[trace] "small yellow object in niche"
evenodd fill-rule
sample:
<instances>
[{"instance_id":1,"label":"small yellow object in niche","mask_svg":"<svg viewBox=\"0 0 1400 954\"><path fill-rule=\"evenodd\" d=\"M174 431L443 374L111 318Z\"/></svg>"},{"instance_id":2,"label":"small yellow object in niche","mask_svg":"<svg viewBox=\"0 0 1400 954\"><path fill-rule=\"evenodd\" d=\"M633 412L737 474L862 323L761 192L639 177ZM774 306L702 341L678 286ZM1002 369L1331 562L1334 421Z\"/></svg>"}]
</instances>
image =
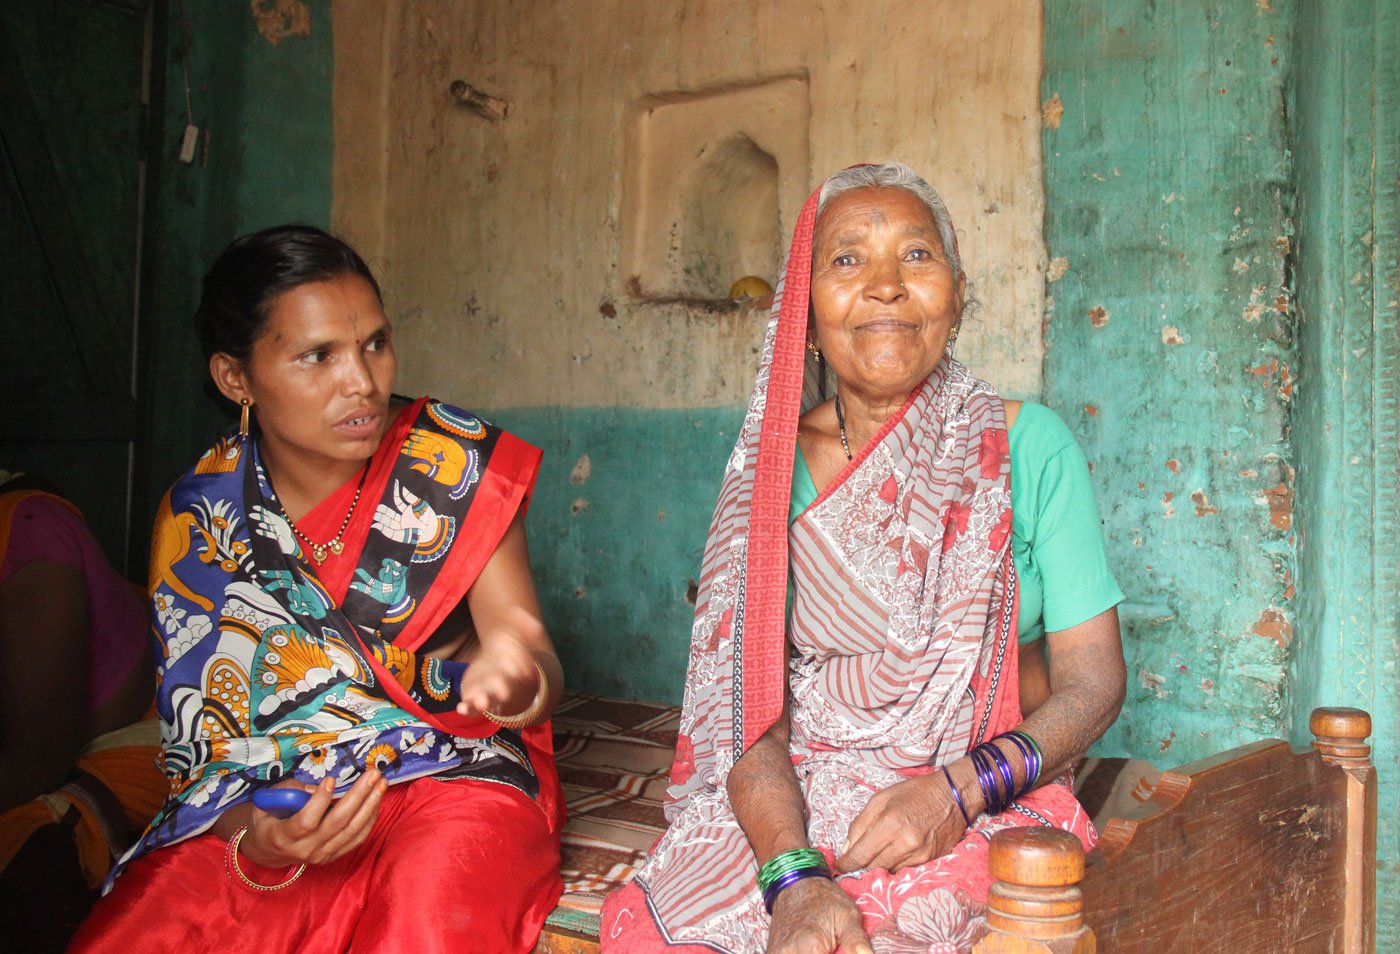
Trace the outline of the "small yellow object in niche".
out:
<instances>
[{"instance_id":1,"label":"small yellow object in niche","mask_svg":"<svg viewBox=\"0 0 1400 954\"><path fill-rule=\"evenodd\" d=\"M750 275L741 278L734 282L729 291L729 298L736 300L756 299L771 295L774 288L762 277Z\"/></svg>"}]
</instances>

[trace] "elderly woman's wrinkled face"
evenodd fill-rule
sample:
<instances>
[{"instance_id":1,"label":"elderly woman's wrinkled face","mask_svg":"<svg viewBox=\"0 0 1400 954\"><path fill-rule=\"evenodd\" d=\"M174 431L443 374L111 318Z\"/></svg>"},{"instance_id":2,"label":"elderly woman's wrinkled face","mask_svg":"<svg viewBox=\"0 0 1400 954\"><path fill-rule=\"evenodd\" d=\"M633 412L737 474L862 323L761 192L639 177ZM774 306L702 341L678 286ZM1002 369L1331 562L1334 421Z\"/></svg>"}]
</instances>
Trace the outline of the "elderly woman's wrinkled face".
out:
<instances>
[{"instance_id":1,"label":"elderly woman's wrinkled face","mask_svg":"<svg viewBox=\"0 0 1400 954\"><path fill-rule=\"evenodd\" d=\"M901 402L938 364L961 313L965 278L955 273L946 259L932 212L915 194L899 188L866 188L843 193L827 203L815 227L811 295L818 344L841 383L843 394L853 393L870 402Z\"/></svg>"}]
</instances>

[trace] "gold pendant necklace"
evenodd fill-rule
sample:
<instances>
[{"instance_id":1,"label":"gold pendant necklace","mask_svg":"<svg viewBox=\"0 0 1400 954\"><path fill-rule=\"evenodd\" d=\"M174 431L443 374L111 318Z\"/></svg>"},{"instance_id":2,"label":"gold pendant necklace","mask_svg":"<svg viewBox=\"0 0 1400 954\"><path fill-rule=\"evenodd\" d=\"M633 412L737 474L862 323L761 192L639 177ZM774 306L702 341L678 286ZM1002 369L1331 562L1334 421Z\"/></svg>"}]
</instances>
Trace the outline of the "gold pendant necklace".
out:
<instances>
[{"instance_id":1,"label":"gold pendant necklace","mask_svg":"<svg viewBox=\"0 0 1400 954\"><path fill-rule=\"evenodd\" d=\"M336 535L324 544L318 544L300 531L281 503L280 497L277 498L278 507L295 536L310 549L310 553L317 566L323 565L329 552L339 557L344 548L341 538L348 526L355 512L366 478L370 461L367 459L362 471L352 502ZM269 486L272 480L269 475Z\"/></svg>"}]
</instances>

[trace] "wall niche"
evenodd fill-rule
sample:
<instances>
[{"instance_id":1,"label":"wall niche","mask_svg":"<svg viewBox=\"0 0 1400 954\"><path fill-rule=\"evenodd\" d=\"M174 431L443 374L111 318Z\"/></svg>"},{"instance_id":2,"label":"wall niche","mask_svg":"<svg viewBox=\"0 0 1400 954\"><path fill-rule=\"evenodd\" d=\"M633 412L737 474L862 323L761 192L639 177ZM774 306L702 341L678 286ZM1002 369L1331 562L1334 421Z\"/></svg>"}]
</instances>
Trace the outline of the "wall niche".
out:
<instances>
[{"instance_id":1,"label":"wall niche","mask_svg":"<svg viewBox=\"0 0 1400 954\"><path fill-rule=\"evenodd\" d=\"M622 206L622 262L631 294L642 301L712 303L727 300L731 285L742 276L756 275L775 285L787 235L806 196L809 160L808 131L809 122L808 87L806 77L787 77L751 84L644 98L632 113Z\"/></svg>"}]
</instances>

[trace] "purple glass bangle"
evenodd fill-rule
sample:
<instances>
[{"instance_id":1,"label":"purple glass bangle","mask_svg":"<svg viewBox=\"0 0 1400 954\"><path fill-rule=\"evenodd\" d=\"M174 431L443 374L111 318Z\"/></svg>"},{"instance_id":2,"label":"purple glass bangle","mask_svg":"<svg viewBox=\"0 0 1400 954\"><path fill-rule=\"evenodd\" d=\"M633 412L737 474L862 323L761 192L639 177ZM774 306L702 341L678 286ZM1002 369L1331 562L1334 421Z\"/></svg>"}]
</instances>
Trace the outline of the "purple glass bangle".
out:
<instances>
[{"instance_id":1,"label":"purple glass bangle","mask_svg":"<svg viewBox=\"0 0 1400 954\"><path fill-rule=\"evenodd\" d=\"M973 749L969 754L975 768L978 780L983 796L987 812L994 815L1000 813L1003 807L1001 796L996 783L995 773L988 756L982 752L980 746Z\"/></svg>"},{"instance_id":2,"label":"purple glass bangle","mask_svg":"<svg viewBox=\"0 0 1400 954\"><path fill-rule=\"evenodd\" d=\"M965 822L965 828L970 830L972 826L961 795L953 781L949 772L946 766L940 766L944 775L954 800Z\"/></svg>"},{"instance_id":3,"label":"purple glass bangle","mask_svg":"<svg viewBox=\"0 0 1400 954\"><path fill-rule=\"evenodd\" d=\"M1008 732L998 738L1005 738L1012 743L1022 758L1025 775L1025 780L1022 785L1016 792L1014 797L1019 798L1030 790L1033 778L1031 761L1025 746L1014 734Z\"/></svg>"},{"instance_id":4,"label":"purple glass bangle","mask_svg":"<svg viewBox=\"0 0 1400 954\"><path fill-rule=\"evenodd\" d=\"M786 873L776 880L764 893L764 901L767 912L771 915L778 895L785 889L798 881L808 878L815 877L829 878L830 874L824 866L812 866L796 869Z\"/></svg>"},{"instance_id":5,"label":"purple glass bangle","mask_svg":"<svg viewBox=\"0 0 1400 954\"><path fill-rule=\"evenodd\" d=\"M983 797L985 811L989 814L996 814L994 803L995 799L995 793L991 787L992 779L988 772L981 754L975 749L968 753L973 765Z\"/></svg>"},{"instance_id":6,"label":"purple glass bangle","mask_svg":"<svg viewBox=\"0 0 1400 954\"><path fill-rule=\"evenodd\" d=\"M1022 756L1026 773L1026 780L1017 796L1018 798L1034 788L1038 781L1040 776L1041 761L1038 753L1030 742L1029 738L1017 730L1012 730L1003 735L1010 740Z\"/></svg>"},{"instance_id":7,"label":"purple glass bangle","mask_svg":"<svg viewBox=\"0 0 1400 954\"><path fill-rule=\"evenodd\" d=\"M1013 772L1007 757L994 740L984 744L998 771L1005 786L1004 797L1004 804L1008 805L1016 798L1016 787Z\"/></svg>"}]
</instances>

